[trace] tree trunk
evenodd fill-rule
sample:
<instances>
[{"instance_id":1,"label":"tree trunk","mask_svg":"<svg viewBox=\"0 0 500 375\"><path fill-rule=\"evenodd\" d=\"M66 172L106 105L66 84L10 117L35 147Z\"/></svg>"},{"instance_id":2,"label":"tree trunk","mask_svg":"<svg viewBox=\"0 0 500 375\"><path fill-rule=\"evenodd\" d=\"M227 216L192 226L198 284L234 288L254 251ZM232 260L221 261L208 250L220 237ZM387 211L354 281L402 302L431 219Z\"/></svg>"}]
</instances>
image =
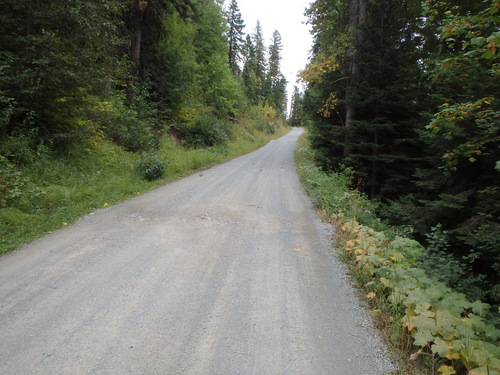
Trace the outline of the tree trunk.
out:
<instances>
[{"instance_id":1,"label":"tree trunk","mask_svg":"<svg viewBox=\"0 0 500 375\"><path fill-rule=\"evenodd\" d=\"M133 64L132 67L130 86L128 90L128 98L131 102L135 101L136 92L135 88L140 72L140 57L142 41L142 22L145 8L147 3L142 0L134 0L133 7L131 13L131 26L132 36L130 48L130 56Z\"/></svg>"},{"instance_id":2,"label":"tree trunk","mask_svg":"<svg viewBox=\"0 0 500 375\"><path fill-rule=\"evenodd\" d=\"M377 183L377 172L378 146L378 132L376 129L374 135L374 139L373 141L374 143L372 151L372 164L371 169L370 198L372 199L376 197L378 184Z\"/></svg>"},{"instance_id":3,"label":"tree trunk","mask_svg":"<svg viewBox=\"0 0 500 375\"><path fill-rule=\"evenodd\" d=\"M346 54L350 79L348 80L346 93L347 99L347 103L345 125L345 131L343 157L345 157L352 153L353 148L352 143L352 138L349 132L356 115L354 95L355 96L357 92L357 86L359 79L359 54L357 50L364 40L363 26L365 26L367 18L367 4L366 0L349 0L349 37L350 43Z\"/></svg>"}]
</instances>

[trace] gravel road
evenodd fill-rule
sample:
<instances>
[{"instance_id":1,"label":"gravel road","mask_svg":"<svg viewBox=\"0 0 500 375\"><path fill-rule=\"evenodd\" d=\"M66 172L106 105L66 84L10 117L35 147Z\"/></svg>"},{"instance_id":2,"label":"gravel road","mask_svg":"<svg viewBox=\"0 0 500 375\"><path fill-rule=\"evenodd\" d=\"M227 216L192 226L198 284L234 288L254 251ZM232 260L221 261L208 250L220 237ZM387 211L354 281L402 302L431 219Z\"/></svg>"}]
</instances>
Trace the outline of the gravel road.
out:
<instances>
[{"instance_id":1,"label":"gravel road","mask_svg":"<svg viewBox=\"0 0 500 375\"><path fill-rule=\"evenodd\" d=\"M356 374L388 374L395 370L366 313L346 280L344 268L335 258L330 244L331 228L319 222L313 207L300 186L293 161L293 151L302 129L294 129L287 135L250 154L177 181L113 207L97 211L75 224L0 258L0 374Z\"/></svg>"}]
</instances>

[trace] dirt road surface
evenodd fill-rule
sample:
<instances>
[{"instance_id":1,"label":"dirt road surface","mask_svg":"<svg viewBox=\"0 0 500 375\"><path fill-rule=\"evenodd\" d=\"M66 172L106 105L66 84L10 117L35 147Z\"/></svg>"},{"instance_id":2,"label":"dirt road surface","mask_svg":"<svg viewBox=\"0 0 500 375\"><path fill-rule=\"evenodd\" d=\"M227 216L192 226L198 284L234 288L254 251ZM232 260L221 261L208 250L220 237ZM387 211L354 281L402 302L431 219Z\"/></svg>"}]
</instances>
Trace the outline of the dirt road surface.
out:
<instances>
[{"instance_id":1,"label":"dirt road surface","mask_svg":"<svg viewBox=\"0 0 500 375\"><path fill-rule=\"evenodd\" d=\"M334 258L329 241L331 229L318 221L313 207L300 186L293 161L293 151L301 129L294 129L287 135L248 155L177 181L113 207L97 211L75 224L0 258L0 374L371 374L388 374L394 368L347 282L343 267Z\"/></svg>"}]
</instances>

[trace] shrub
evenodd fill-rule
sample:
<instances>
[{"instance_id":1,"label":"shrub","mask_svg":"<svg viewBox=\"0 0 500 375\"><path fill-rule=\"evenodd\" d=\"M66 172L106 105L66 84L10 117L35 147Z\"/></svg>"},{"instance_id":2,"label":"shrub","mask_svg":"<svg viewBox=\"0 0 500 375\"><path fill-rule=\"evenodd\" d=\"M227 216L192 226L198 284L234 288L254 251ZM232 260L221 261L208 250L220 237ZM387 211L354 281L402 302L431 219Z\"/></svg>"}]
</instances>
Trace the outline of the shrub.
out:
<instances>
[{"instance_id":1,"label":"shrub","mask_svg":"<svg viewBox=\"0 0 500 375\"><path fill-rule=\"evenodd\" d=\"M217 118L215 115L205 114L196 118L192 124L188 125L189 124L182 125L178 127L179 133L185 144L191 147L210 147L222 144L229 140L231 133L230 124Z\"/></svg>"},{"instance_id":2,"label":"shrub","mask_svg":"<svg viewBox=\"0 0 500 375\"><path fill-rule=\"evenodd\" d=\"M164 172L168 165L168 163L161 157L153 153L143 153L140 158L135 167L136 173L146 180L151 181L159 179L163 177Z\"/></svg>"}]
</instances>

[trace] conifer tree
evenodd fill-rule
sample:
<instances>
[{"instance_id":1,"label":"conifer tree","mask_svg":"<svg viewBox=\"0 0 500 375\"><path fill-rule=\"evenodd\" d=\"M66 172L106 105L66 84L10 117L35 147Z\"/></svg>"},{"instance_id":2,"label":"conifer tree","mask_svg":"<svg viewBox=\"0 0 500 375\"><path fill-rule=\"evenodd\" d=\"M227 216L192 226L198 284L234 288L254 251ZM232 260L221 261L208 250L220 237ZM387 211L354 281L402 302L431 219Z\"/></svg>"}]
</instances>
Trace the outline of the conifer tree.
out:
<instances>
[{"instance_id":1,"label":"conifer tree","mask_svg":"<svg viewBox=\"0 0 500 375\"><path fill-rule=\"evenodd\" d=\"M259 86L257 81L256 70L257 72L256 53L255 48L253 44L251 36L247 35L243 48L243 52L244 64L242 75L245 91L247 97L252 104L256 105L259 101Z\"/></svg>"},{"instance_id":2,"label":"conifer tree","mask_svg":"<svg viewBox=\"0 0 500 375\"><path fill-rule=\"evenodd\" d=\"M255 50L255 73L259 90L259 100L264 100L265 82L266 78L267 64L263 34L262 28L259 19L256 25L255 31L253 35L253 43Z\"/></svg>"},{"instance_id":3,"label":"conifer tree","mask_svg":"<svg viewBox=\"0 0 500 375\"><path fill-rule=\"evenodd\" d=\"M244 34L243 29L245 26L239 9L236 0L231 0L227 14L228 28L229 62L232 72L236 75L241 73L241 69L239 65L241 61L242 57L241 55L243 46L243 36Z\"/></svg>"},{"instance_id":4,"label":"conifer tree","mask_svg":"<svg viewBox=\"0 0 500 375\"><path fill-rule=\"evenodd\" d=\"M272 43L269 48L269 67L266 91L267 91L266 99L278 112L284 114L286 107L286 80L281 71L281 51L283 47L280 33L277 30L273 32Z\"/></svg>"},{"instance_id":5,"label":"conifer tree","mask_svg":"<svg viewBox=\"0 0 500 375\"><path fill-rule=\"evenodd\" d=\"M300 92L298 87L294 85L294 91L292 95L291 102L291 109L289 119L288 121L291 127L297 127L301 126L304 119L303 108L303 96Z\"/></svg>"}]
</instances>

